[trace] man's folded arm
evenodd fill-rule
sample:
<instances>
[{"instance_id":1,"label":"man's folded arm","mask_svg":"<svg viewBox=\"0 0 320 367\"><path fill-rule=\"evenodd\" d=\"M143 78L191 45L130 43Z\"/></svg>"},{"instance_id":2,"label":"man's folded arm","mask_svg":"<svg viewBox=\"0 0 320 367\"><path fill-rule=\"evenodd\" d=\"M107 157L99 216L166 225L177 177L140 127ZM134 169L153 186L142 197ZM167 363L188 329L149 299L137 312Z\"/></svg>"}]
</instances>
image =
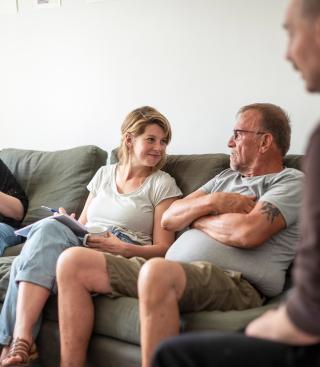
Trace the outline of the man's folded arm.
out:
<instances>
[{"instance_id":1,"label":"man's folded arm","mask_svg":"<svg viewBox=\"0 0 320 367\"><path fill-rule=\"evenodd\" d=\"M287 226L284 218L279 209L271 203L262 201L257 203L254 209L249 213L228 213L215 216L210 215L196 219L191 226L204 232L213 238L227 245L240 248L252 248L260 246L271 237L279 232Z\"/></svg>"},{"instance_id":2,"label":"man's folded arm","mask_svg":"<svg viewBox=\"0 0 320 367\"><path fill-rule=\"evenodd\" d=\"M203 190L199 189L186 197L182 199L176 200L162 216L161 226L166 230L175 231L181 230L185 228L190 225L193 221L200 217L207 215L213 212L212 201L211 195L204 192Z\"/></svg>"},{"instance_id":3,"label":"man's folded arm","mask_svg":"<svg viewBox=\"0 0 320 367\"><path fill-rule=\"evenodd\" d=\"M235 193L216 192L208 193L200 189L184 198L185 199L176 200L163 215L161 224L166 230L175 231L182 230L201 217L214 214L229 213L248 213L255 207L255 195L248 196Z\"/></svg>"}]
</instances>

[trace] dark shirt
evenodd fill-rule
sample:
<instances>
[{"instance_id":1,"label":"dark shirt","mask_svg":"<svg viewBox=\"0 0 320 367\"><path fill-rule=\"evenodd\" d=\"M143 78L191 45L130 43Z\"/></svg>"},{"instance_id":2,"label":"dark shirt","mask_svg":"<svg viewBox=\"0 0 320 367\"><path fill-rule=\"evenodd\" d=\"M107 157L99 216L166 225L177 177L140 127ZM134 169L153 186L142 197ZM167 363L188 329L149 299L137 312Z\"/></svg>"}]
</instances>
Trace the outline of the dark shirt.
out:
<instances>
[{"instance_id":1,"label":"dark shirt","mask_svg":"<svg viewBox=\"0 0 320 367\"><path fill-rule=\"evenodd\" d=\"M24 209L24 213L23 217L25 216L28 206L28 199L25 193L11 172L0 158L0 191L6 194L14 197L20 200L22 204ZM15 228L19 228L22 220L17 220L5 216L0 213L0 222L5 223Z\"/></svg>"},{"instance_id":2,"label":"dark shirt","mask_svg":"<svg viewBox=\"0 0 320 367\"><path fill-rule=\"evenodd\" d=\"M304 194L304 201L302 209L301 226L301 242L298 247L297 257L295 262L294 277L295 286L289 296L287 303L287 308L288 314L292 322L300 329L310 334L320 336L320 125L318 125L311 137L307 151L305 162L306 184Z\"/></svg>"}]
</instances>

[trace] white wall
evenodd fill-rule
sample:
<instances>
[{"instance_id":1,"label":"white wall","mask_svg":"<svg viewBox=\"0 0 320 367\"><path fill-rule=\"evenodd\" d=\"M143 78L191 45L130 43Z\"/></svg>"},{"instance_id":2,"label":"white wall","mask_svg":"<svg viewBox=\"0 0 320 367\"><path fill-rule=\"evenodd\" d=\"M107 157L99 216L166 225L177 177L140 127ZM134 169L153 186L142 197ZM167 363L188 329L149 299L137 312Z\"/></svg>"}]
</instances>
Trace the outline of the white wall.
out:
<instances>
[{"instance_id":1,"label":"white wall","mask_svg":"<svg viewBox=\"0 0 320 367\"><path fill-rule=\"evenodd\" d=\"M33 6L34 0L19 0L19 13L11 15L0 15L0 148L11 147L45 150L56 150L84 144L94 144L109 150L118 144L120 125L127 112L139 106L147 104L155 106L172 121L174 136L169 153L228 152L226 142L232 130L235 114L240 106L257 101L273 102L285 108L292 117L293 132L291 153L302 153L311 129L319 114L319 99L306 93L300 77L284 59L286 39L282 24L286 0L108 0L102 3L87 4L85 0L62 0L62 7L53 9L38 9Z\"/></svg>"}]
</instances>

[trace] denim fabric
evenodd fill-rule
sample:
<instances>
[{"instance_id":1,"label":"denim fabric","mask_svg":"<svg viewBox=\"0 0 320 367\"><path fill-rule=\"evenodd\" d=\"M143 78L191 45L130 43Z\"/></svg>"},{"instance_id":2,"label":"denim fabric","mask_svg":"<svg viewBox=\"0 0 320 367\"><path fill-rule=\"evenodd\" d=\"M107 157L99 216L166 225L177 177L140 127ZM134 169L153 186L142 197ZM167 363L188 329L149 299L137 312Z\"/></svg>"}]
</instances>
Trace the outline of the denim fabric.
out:
<instances>
[{"instance_id":1,"label":"denim fabric","mask_svg":"<svg viewBox=\"0 0 320 367\"><path fill-rule=\"evenodd\" d=\"M139 243L134 241L128 236L122 232L118 229L114 227L111 227L107 230L117 237L122 241L129 243L135 244L139 244Z\"/></svg>"},{"instance_id":2,"label":"denim fabric","mask_svg":"<svg viewBox=\"0 0 320 367\"><path fill-rule=\"evenodd\" d=\"M82 245L82 239L77 237L68 227L59 222L54 220L46 219L34 225L28 236L27 241L23 247L21 253L14 261L11 268L10 279L5 301L1 310L0 323L0 344L9 345L11 341L16 318L16 308L18 293L18 286L20 281L24 281L33 283L48 289L55 294L57 290L56 285L56 265L59 255L68 248ZM132 243L128 236L117 230L110 228L111 232L120 239L127 242ZM40 329L41 323L41 316L33 328L33 337L36 338Z\"/></svg>"},{"instance_id":3,"label":"denim fabric","mask_svg":"<svg viewBox=\"0 0 320 367\"><path fill-rule=\"evenodd\" d=\"M19 236L16 236L14 233L15 229L9 225L4 223L0 223L0 256L2 256L6 248L12 246L19 244L23 241L23 237Z\"/></svg>"}]
</instances>

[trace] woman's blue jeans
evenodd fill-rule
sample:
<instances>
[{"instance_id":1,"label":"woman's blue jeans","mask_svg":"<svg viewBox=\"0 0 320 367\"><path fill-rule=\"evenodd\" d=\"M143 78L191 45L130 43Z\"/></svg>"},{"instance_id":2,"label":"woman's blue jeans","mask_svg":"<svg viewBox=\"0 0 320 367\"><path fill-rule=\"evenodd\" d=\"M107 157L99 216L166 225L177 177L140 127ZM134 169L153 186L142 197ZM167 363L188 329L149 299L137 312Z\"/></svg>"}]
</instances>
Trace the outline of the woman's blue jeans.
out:
<instances>
[{"instance_id":1,"label":"woman's blue jeans","mask_svg":"<svg viewBox=\"0 0 320 367\"><path fill-rule=\"evenodd\" d=\"M6 248L12 246L16 245L22 242L23 240L24 239L20 236L16 236L14 233L15 229L9 225L4 223L0 223L0 256L2 256Z\"/></svg>"},{"instance_id":2,"label":"woman's blue jeans","mask_svg":"<svg viewBox=\"0 0 320 367\"><path fill-rule=\"evenodd\" d=\"M57 221L52 219L46 219L35 224L29 233L27 241L23 247L20 255L16 257L12 265L8 289L1 312L0 321L0 344L5 345L9 345L11 341L14 329L16 318L16 309L19 285L20 281L29 282L41 286L50 290L54 295L57 291L56 282L56 265L58 258L62 252L68 248L82 245L82 238L78 238L68 227ZM126 235L119 231L111 228L109 231L125 242L133 243ZM33 337L36 338L40 329L41 323L41 316L33 327Z\"/></svg>"}]
</instances>

